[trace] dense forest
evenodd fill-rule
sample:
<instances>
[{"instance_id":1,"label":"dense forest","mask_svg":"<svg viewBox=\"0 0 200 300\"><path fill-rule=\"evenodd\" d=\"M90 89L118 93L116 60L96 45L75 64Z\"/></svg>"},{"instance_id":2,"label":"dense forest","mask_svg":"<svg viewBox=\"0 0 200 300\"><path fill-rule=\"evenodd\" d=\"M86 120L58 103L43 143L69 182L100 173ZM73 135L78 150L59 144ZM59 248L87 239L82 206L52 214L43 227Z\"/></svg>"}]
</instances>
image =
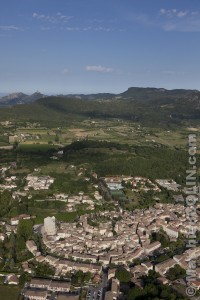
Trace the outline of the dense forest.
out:
<instances>
[{"instance_id":1,"label":"dense forest","mask_svg":"<svg viewBox=\"0 0 200 300\"><path fill-rule=\"evenodd\" d=\"M150 126L155 126L168 127L186 124L197 124L200 118L200 92L187 90L177 90L169 91L162 89L148 89L130 88L127 92L116 95L100 96L102 95L83 97L63 96L49 97L43 98L32 103L3 108L0 109L0 119L4 120L8 119L19 120L39 121L49 125L54 124L68 124L73 120L85 118L111 119L116 118L138 122Z\"/></svg>"},{"instance_id":2,"label":"dense forest","mask_svg":"<svg viewBox=\"0 0 200 300\"><path fill-rule=\"evenodd\" d=\"M172 178L180 183L184 183L185 177L185 171L188 167L188 156L187 152L176 149L169 149L163 146L147 147L124 145L106 142L85 140L85 141L76 142L64 148L64 160L71 163L78 164L89 164L100 176L122 174L136 176L142 176L153 179L160 178Z\"/></svg>"}]
</instances>

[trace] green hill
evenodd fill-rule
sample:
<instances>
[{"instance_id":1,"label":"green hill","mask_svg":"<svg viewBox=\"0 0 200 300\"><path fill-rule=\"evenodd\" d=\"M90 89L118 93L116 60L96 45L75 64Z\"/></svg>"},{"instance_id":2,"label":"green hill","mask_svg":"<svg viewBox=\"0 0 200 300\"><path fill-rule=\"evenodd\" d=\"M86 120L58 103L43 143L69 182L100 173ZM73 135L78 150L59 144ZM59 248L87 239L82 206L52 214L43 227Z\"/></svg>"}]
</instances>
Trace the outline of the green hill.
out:
<instances>
[{"instance_id":1,"label":"green hill","mask_svg":"<svg viewBox=\"0 0 200 300\"><path fill-rule=\"evenodd\" d=\"M7 120L7 119L27 121L39 121L50 125L53 124L58 124L69 123L73 120L79 119L92 118L109 119L116 118L138 122L139 122L148 126L159 126L164 127L173 125L196 124L200 118L200 92L188 90L176 90L168 91L163 89L143 88L130 88L126 92L110 98L98 99L85 99L71 98L67 96L47 97L30 104L20 105L0 109L0 116L1 120Z\"/></svg>"}]
</instances>

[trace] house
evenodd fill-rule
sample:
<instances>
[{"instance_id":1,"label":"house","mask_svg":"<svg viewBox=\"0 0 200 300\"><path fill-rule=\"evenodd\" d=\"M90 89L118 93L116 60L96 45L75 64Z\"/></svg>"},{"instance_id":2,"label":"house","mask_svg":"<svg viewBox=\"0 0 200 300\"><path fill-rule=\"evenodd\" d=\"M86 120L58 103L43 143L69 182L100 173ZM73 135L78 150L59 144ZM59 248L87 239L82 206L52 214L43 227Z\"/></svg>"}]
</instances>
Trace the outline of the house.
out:
<instances>
[{"instance_id":1,"label":"house","mask_svg":"<svg viewBox=\"0 0 200 300\"><path fill-rule=\"evenodd\" d=\"M178 238L179 231L177 229L170 226L166 226L163 228L164 230L170 238Z\"/></svg>"},{"instance_id":2,"label":"house","mask_svg":"<svg viewBox=\"0 0 200 300\"><path fill-rule=\"evenodd\" d=\"M115 275L117 268L111 268L110 270L109 268L108 275L108 280L109 280L114 277L115 277Z\"/></svg>"},{"instance_id":3,"label":"house","mask_svg":"<svg viewBox=\"0 0 200 300\"><path fill-rule=\"evenodd\" d=\"M119 291L120 283L118 279L114 278L112 278L111 281L111 291L113 295L113 300L116 300L117 299L119 295Z\"/></svg>"},{"instance_id":4,"label":"house","mask_svg":"<svg viewBox=\"0 0 200 300\"><path fill-rule=\"evenodd\" d=\"M46 290L42 291L42 290L29 289L25 289L23 292L24 297L31 300L46 300L47 298L47 292Z\"/></svg>"},{"instance_id":5,"label":"house","mask_svg":"<svg viewBox=\"0 0 200 300\"><path fill-rule=\"evenodd\" d=\"M29 266L28 261L26 261L22 263L22 267L25 273L26 272L31 274L32 272L31 268Z\"/></svg>"},{"instance_id":6,"label":"house","mask_svg":"<svg viewBox=\"0 0 200 300\"><path fill-rule=\"evenodd\" d=\"M21 215L20 215L16 217L11 218L10 223L13 227L14 224L14 226L18 225L20 220L28 220L32 217L29 215L23 214Z\"/></svg>"},{"instance_id":7,"label":"house","mask_svg":"<svg viewBox=\"0 0 200 300\"><path fill-rule=\"evenodd\" d=\"M19 217L13 217L15 218L11 218L10 223L12 226L15 226L19 224Z\"/></svg>"},{"instance_id":8,"label":"house","mask_svg":"<svg viewBox=\"0 0 200 300\"><path fill-rule=\"evenodd\" d=\"M26 246L28 250L32 253L36 252L37 251L37 247L36 243L32 240L28 240L26 243Z\"/></svg>"},{"instance_id":9,"label":"house","mask_svg":"<svg viewBox=\"0 0 200 300\"><path fill-rule=\"evenodd\" d=\"M5 239L5 234L1 233L0 234L0 241L4 241Z\"/></svg>"},{"instance_id":10,"label":"house","mask_svg":"<svg viewBox=\"0 0 200 300\"><path fill-rule=\"evenodd\" d=\"M200 290L200 281L191 281L191 284L195 289Z\"/></svg>"},{"instance_id":11,"label":"house","mask_svg":"<svg viewBox=\"0 0 200 300\"><path fill-rule=\"evenodd\" d=\"M142 279L138 278L136 278L132 277L131 280L132 284L133 282L135 286L141 289L145 288L144 287L144 284Z\"/></svg>"},{"instance_id":12,"label":"house","mask_svg":"<svg viewBox=\"0 0 200 300\"><path fill-rule=\"evenodd\" d=\"M37 256L36 258L36 262L37 260L40 264L41 263L45 261L45 256L39 255L41 256Z\"/></svg>"},{"instance_id":13,"label":"house","mask_svg":"<svg viewBox=\"0 0 200 300\"><path fill-rule=\"evenodd\" d=\"M70 283L68 282L56 281L52 281L50 284L49 288L47 289L54 292L69 292L70 290Z\"/></svg>"},{"instance_id":14,"label":"house","mask_svg":"<svg viewBox=\"0 0 200 300\"><path fill-rule=\"evenodd\" d=\"M103 264L105 266L109 265L110 261L110 255L103 255L99 256L99 262Z\"/></svg>"},{"instance_id":15,"label":"house","mask_svg":"<svg viewBox=\"0 0 200 300\"><path fill-rule=\"evenodd\" d=\"M143 248L139 248L131 254L131 259L134 260L138 258L144 253L144 249Z\"/></svg>"},{"instance_id":16,"label":"house","mask_svg":"<svg viewBox=\"0 0 200 300\"><path fill-rule=\"evenodd\" d=\"M52 280L46 279L32 278L30 283L30 287L32 288L47 289L49 288L51 281Z\"/></svg>"},{"instance_id":17,"label":"house","mask_svg":"<svg viewBox=\"0 0 200 300\"><path fill-rule=\"evenodd\" d=\"M60 295L62 294L58 295L57 300L78 300L79 299L79 295L69 295L71 294L67 295Z\"/></svg>"},{"instance_id":18,"label":"house","mask_svg":"<svg viewBox=\"0 0 200 300\"><path fill-rule=\"evenodd\" d=\"M146 247L142 247L144 248L144 252L147 254L148 254L160 248L161 247L161 243L158 241L155 242L150 244L145 246Z\"/></svg>"},{"instance_id":19,"label":"house","mask_svg":"<svg viewBox=\"0 0 200 300\"><path fill-rule=\"evenodd\" d=\"M95 274L93 278L92 279L93 283L96 285L100 284L102 280L101 281L101 276L99 274Z\"/></svg>"},{"instance_id":20,"label":"house","mask_svg":"<svg viewBox=\"0 0 200 300\"><path fill-rule=\"evenodd\" d=\"M72 256L74 260L89 261L93 263L96 263L97 261L97 257L93 255L83 254L77 253L79 252L74 252L72 255ZM79 245L78 248L80 248Z\"/></svg>"},{"instance_id":21,"label":"house","mask_svg":"<svg viewBox=\"0 0 200 300\"><path fill-rule=\"evenodd\" d=\"M18 285L19 283L19 278L15 275L14 274L12 275L7 277L7 283L10 285Z\"/></svg>"},{"instance_id":22,"label":"house","mask_svg":"<svg viewBox=\"0 0 200 300\"><path fill-rule=\"evenodd\" d=\"M153 270L153 264L152 266L151 262L148 261L146 262L141 263L141 266L145 267L148 272L150 271L148 270Z\"/></svg>"},{"instance_id":23,"label":"house","mask_svg":"<svg viewBox=\"0 0 200 300\"><path fill-rule=\"evenodd\" d=\"M142 276L147 274L148 272L146 268L144 266L140 265L136 265L136 266L130 268L130 271L134 278L138 278Z\"/></svg>"},{"instance_id":24,"label":"house","mask_svg":"<svg viewBox=\"0 0 200 300\"><path fill-rule=\"evenodd\" d=\"M174 259L169 259L156 265L155 266L155 271L161 274L162 276L166 274L169 269L174 267L177 263Z\"/></svg>"},{"instance_id":25,"label":"house","mask_svg":"<svg viewBox=\"0 0 200 300\"><path fill-rule=\"evenodd\" d=\"M170 281L166 278L161 276L162 277L158 277L157 280L159 283L164 284L168 284L169 282Z\"/></svg>"},{"instance_id":26,"label":"house","mask_svg":"<svg viewBox=\"0 0 200 300\"><path fill-rule=\"evenodd\" d=\"M52 256L48 255L45 257L45 261L50 264L50 265L55 266L59 260L59 258L56 258Z\"/></svg>"}]
</instances>

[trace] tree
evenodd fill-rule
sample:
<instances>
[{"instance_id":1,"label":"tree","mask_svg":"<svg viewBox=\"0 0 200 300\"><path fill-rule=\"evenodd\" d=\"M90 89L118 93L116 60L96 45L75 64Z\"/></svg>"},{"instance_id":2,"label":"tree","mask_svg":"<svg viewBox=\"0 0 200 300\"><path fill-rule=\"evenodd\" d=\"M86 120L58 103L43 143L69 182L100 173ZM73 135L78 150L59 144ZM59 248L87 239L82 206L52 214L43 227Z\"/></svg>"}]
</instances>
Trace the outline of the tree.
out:
<instances>
[{"instance_id":1,"label":"tree","mask_svg":"<svg viewBox=\"0 0 200 300\"><path fill-rule=\"evenodd\" d=\"M9 267L11 271L14 269L15 265L14 259L12 258L9 263Z\"/></svg>"},{"instance_id":2,"label":"tree","mask_svg":"<svg viewBox=\"0 0 200 300\"><path fill-rule=\"evenodd\" d=\"M172 268L168 270L166 275L168 276L166 277L172 281L173 281L177 279L183 278L186 274L186 271L178 265L175 265L174 268Z\"/></svg>"},{"instance_id":3,"label":"tree","mask_svg":"<svg viewBox=\"0 0 200 300\"><path fill-rule=\"evenodd\" d=\"M10 209L11 199L11 193L9 191L5 190L6 191L2 191L4 192L0 194L0 217L5 217L8 213Z\"/></svg>"},{"instance_id":4,"label":"tree","mask_svg":"<svg viewBox=\"0 0 200 300\"><path fill-rule=\"evenodd\" d=\"M58 144L59 140L59 136L56 134L55 138L55 142L57 142Z\"/></svg>"},{"instance_id":5,"label":"tree","mask_svg":"<svg viewBox=\"0 0 200 300\"><path fill-rule=\"evenodd\" d=\"M33 229L32 231L33 224L32 220L20 220L18 225L17 232L17 236L20 237L21 237L26 241L31 238L31 237L33 233Z\"/></svg>"},{"instance_id":6,"label":"tree","mask_svg":"<svg viewBox=\"0 0 200 300\"><path fill-rule=\"evenodd\" d=\"M142 299L146 299L145 296L146 295L145 291L139 288L135 288L137 287L130 289L128 293L128 300Z\"/></svg>"},{"instance_id":7,"label":"tree","mask_svg":"<svg viewBox=\"0 0 200 300\"><path fill-rule=\"evenodd\" d=\"M51 276L55 274L55 271L53 267L52 267L47 263L40 263L38 264L34 267L35 275L39 277L47 276L47 277Z\"/></svg>"},{"instance_id":8,"label":"tree","mask_svg":"<svg viewBox=\"0 0 200 300\"><path fill-rule=\"evenodd\" d=\"M19 278L19 284L22 289L25 285L25 283L29 282L31 279L31 275L27 273L23 273Z\"/></svg>"},{"instance_id":9,"label":"tree","mask_svg":"<svg viewBox=\"0 0 200 300\"><path fill-rule=\"evenodd\" d=\"M117 270L115 276L116 274L117 279L121 282L125 283L130 282L131 278L131 273L124 268L122 267Z\"/></svg>"}]
</instances>

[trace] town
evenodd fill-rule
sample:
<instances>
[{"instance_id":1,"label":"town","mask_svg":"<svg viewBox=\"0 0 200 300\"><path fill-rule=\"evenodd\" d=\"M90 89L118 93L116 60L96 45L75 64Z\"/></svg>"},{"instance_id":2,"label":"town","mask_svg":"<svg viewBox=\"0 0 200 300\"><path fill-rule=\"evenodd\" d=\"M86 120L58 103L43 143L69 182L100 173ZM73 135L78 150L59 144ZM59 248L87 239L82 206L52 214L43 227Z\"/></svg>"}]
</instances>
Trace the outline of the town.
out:
<instances>
[{"instance_id":1,"label":"town","mask_svg":"<svg viewBox=\"0 0 200 300\"><path fill-rule=\"evenodd\" d=\"M70 195L63 193L56 193L43 200L35 200L38 204L44 202L63 203L66 213L77 213L77 207L83 206L87 208L86 212L76 216L76 220L68 222L57 220L55 216L48 216L43 218L41 223L35 222L37 215L21 214L1 221L0 227L1 229L0 238L2 245L14 235L18 235L19 227L23 225L26 231L26 221L31 222L30 234L25 240L25 248L30 255L20 263L22 268L20 272L15 268L15 273L1 274L4 284L17 286L21 286L21 295L26 299L56 299L60 300L69 299L97 299L102 300L119 299L122 295L120 289L120 280L118 272L128 272L130 280L135 287L143 290L143 282L142 278L152 272L157 273L157 282L163 285L174 286L179 277L170 280L170 270L176 273L178 267L185 275L189 259L194 257L198 260L200 256L200 246L193 249L185 249L184 242L188 232L188 223L184 203L184 189L173 180L169 179L158 179L153 181L147 178L138 176L107 176L102 178L92 172L91 177L95 179L93 186L93 196L80 191L75 195ZM48 175L36 175L37 170L32 174L28 174L24 179L23 188L18 189L19 180L17 176L9 175L9 170L16 167L14 163L0 168L2 182L0 186L2 191L11 190L13 201L22 202L24 197L31 200L36 191L48 191L56 179ZM117 194L126 198L125 187L137 194L153 191L158 195L162 193L162 189L174 192L173 203L162 203L157 196L155 204L149 207L136 209L129 211L119 205ZM200 289L200 268L196 268L196 280L192 283L196 289ZM97 206L101 207L102 203L108 203L113 206L111 210L107 208L96 210ZM26 274L23 285L20 285L22 274ZM179 282L183 287L186 283L182 278ZM196 228L200 227L200 220L196 221ZM85 176L85 181L91 181L90 177ZM38 268L42 269L41 273L37 272ZM83 170L79 175L85 175ZM196 209L200 208L199 203Z\"/></svg>"}]
</instances>

